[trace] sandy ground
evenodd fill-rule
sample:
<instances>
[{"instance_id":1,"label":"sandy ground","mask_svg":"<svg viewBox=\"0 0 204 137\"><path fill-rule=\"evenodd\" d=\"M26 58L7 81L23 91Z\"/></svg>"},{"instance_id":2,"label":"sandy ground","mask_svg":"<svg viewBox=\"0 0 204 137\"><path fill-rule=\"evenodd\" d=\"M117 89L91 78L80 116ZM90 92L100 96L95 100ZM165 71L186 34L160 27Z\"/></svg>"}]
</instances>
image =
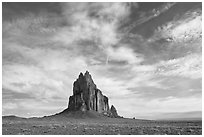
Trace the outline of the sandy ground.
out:
<instances>
[{"instance_id":1,"label":"sandy ground","mask_svg":"<svg viewBox=\"0 0 204 137\"><path fill-rule=\"evenodd\" d=\"M77 135L81 134L94 135L141 135L145 134L152 135L163 135L168 134L179 135L183 134L184 135L202 135L202 121L153 121L132 119L112 118L93 119L89 118L81 119L68 118L64 119L40 118L42 119L36 118L31 119L11 118L2 118L2 135L23 135L21 134L29 135L41 135L45 134L54 135L61 135L59 134L68 135Z\"/></svg>"}]
</instances>

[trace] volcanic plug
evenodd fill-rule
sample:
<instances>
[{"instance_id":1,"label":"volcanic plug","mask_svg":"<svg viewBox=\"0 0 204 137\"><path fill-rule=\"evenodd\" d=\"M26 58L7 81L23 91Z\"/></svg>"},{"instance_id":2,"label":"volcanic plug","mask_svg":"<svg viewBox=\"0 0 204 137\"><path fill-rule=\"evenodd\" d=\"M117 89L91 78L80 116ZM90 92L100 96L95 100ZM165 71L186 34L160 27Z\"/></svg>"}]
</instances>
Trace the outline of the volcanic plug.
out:
<instances>
[{"instance_id":1,"label":"volcanic plug","mask_svg":"<svg viewBox=\"0 0 204 137\"><path fill-rule=\"evenodd\" d=\"M67 112L74 111L80 111L84 112L91 111L95 111L109 117L120 117L117 113L116 108L112 105L111 110L109 107L109 100L107 96L103 95L102 91L99 89L97 87L88 71L86 71L85 74L81 73L80 72L79 76L73 85L73 95L69 97L69 101L67 110L69 111Z\"/></svg>"}]
</instances>

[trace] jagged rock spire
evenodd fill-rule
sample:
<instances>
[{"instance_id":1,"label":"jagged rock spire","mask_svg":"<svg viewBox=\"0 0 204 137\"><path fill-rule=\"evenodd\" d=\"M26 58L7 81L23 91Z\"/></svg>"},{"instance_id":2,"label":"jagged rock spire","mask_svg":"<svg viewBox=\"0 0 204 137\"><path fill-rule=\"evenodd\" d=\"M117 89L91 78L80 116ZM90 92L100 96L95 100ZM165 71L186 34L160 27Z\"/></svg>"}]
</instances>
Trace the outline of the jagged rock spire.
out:
<instances>
[{"instance_id":1,"label":"jagged rock spire","mask_svg":"<svg viewBox=\"0 0 204 137\"><path fill-rule=\"evenodd\" d=\"M85 73L86 74L80 73L80 74L77 80L74 82L73 87L73 94L69 99L68 109L71 110L82 110L84 111L89 110L93 110L98 112L101 113L108 111L109 111L108 97L104 96L100 90L97 87L93 81L92 77L91 76L87 70Z\"/></svg>"},{"instance_id":2,"label":"jagged rock spire","mask_svg":"<svg viewBox=\"0 0 204 137\"><path fill-rule=\"evenodd\" d=\"M79 74L79 76L75 82L74 80L73 89L73 95L69 97L68 109L66 110L71 111L80 111L85 112L90 110L98 112L110 117L121 117L117 115L117 111L113 105L112 105L110 110L109 108L108 97L102 94L102 91L98 89L93 80L92 77L88 71L87 70L84 74L82 73Z\"/></svg>"}]
</instances>

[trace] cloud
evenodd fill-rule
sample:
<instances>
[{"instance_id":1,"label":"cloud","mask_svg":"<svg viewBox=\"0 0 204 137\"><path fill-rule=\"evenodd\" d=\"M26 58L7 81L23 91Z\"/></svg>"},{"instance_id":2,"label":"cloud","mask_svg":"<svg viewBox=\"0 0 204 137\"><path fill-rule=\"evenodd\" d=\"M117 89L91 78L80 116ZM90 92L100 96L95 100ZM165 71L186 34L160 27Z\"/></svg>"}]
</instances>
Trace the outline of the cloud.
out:
<instances>
[{"instance_id":1,"label":"cloud","mask_svg":"<svg viewBox=\"0 0 204 137\"><path fill-rule=\"evenodd\" d=\"M157 64L157 69L158 69L157 73L162 74L160 75L171 76L179 76L186 77L194 79L202 78L202 56L198 54L191 54L185 57L180 58L167 61L161 61L161 62Z\"/></svg>"},{"instance_id":2,"label":"cloud","mask_svg":"<svg viewBox=\"0 0 204 137\"><path fill-rule=\"evenodd\" d=\"M101 22L105 22L109 21L112 22L112 20L116 22L123 19L124 18L129 15L130 11L129 8L130 8L128 4L126 3L106 3L102 2L100 3L64 3L62 4L63 14L69 18L73 20L68 20L68 22L75 23L79 21L79 22L83 22L83 23L87 21L87 19L91 19L93 17L98 18ZM118 11L119 7L122 10Z\"/></svg>"},{"instance_id":3,"label":"cloud","mask_svg":"<svg viewBox=\"0 0 204 137\"><path fill-rule=\"evenodd\" d=\"M59 40L64 40L65 43L72 43L76 40L93 40L100 46L109 46L118 42L117 33L116 34L118 23L120 23L120 20L128 15L128 8L126 8L126 4L120 3L86 3L88 4L80 3L79 4L73 3L69 3L62 6L64 7L63 13L67 20L70 25L59 32ZM69 37L69 39L61 39L65 33L65 37ZM118 8L122 9L118 13ZM57 40L58 36L56 36Z\"/></svg>"},{"instance_id":4,"label":"cloud","mask_svg":"<svg viewBox=\"0 0 204 137\"><path fill-rule=\"evenodd\" d=\"M45 15L35 15L31 13L27 15L27 16L15 19L14 19L11 21L3 21L3 27L2 32L3 30L3 36L11 35L14 36L19 36L27 34L29 34L30 35L26 37L32 36L32 38L37 37L39 37L39 35L46 35L54 33L57 29L59 24L60 24L62 19L60 17Z\"/></svg>"},{"instance_id":5,"label":"cloud","mask_svg":"<svg viewBox=\"0 0 204 137\"><path fill-rule=\"evenodd\" d=\"M130 64L139 63L143 61L142 57L138 57L140 56L135 54L133 50L124 46L123 47L115 48L116 49L110 48L112 47L107 48L107 52L108 58L109 60L120 61L126 61Z\"/></svg>"},{"instance_id":6,"label":"cloud","mask_svg":"<svg viewBox=\"0 0 204 137\"><path fill-rule=\"evenodd\" d=\"M114 106L122 108L118 110L119 115L121 113L128 117L144 118L149 119L155 119L160 118L156 115L165 113L178 112L176 113L182 112L180 113L191 111L197 111L197 110L201 111L202 107L202 99L197 97L192 97L180 98L172 97L170 96L165 98L165 100L156 99L148 100L150 99L141 98L140 96L132 94L132 95L124 96L118 99L112 98L111 102L114 102ZM132 110L132 113L130 113L130 110ZM117 100L120 99L120 101ZM164 116L163 116L161 117L166 117Z\"/></svg>"},{"instance_id":7,"label":"cloud","mask_svg":"<svg viewBox=\"0 0 204 137\"><path fill-rule=\"evenodd\" d=\"M146 12L139 12L139 18L131 24L128 26L124 28L125 33L126 32L130 32L136 27L151 20L152 19L153 19L157 17L161 14L164 13L169 10L172 6L173 6L177 3L167 3L163 4L157 8L152 9ZM136 13L131 13L134 14Z\"/></svg>"},{"instance_id":8,"label":"cloud","mask_svg":"<svg viewBox=\"0 0 204 137\"><path fill-rule=\"evenodd\" d=\"M16 100L20 99L18 100L23 99L33 99L34 98L31 94L25 93L21 93L11 90L3 88L2 89L2 98L5 100ZM19 86L24 86L24 83L12 83L18 86L21 85Z\"/></svg>"},{"instance_id":9,"label":"cloud","mask_svg":"<svg viewBox=\"0 0 204 137\"><path fill-rule=\"evenodd\" d=\"M2 103L3 108L1 109L3 110L2 114L5 115L14 115L24 117L34 117L38 116L40 117L48 115L55 114L58 112L62 111L66 106L67 108L67 102L66 104L65 100L49 100L43 99L45 100L27 99L18 100L10 99L12 100L7 100ZM10 103L11 102L13 103Z\"/></svg>"},{"instance_id":10,"label":"cloud","mask_svg":"<svg viewBox=\"0 0 204 137\"><path fill-rule=\"evenodd\" d=\"M167 41L180 42L191 42L201 38L202 30L202 20L200 8L196 10L189 12L187 12L183 15L181 19L171 21L162 26L159 26L157 30L155 32L154 37L167 39Z\"/></svg>"},{"instance_id":11,"label":"cloud","mask_svg":"<svg viewBox=\"0 0 204 137\"><path fill-rule=\"evenodd\" d=\"M80 71L85 71L84 67L79 65L82 61L78 59L74 59L67 64L63 64L67 62L60 62L60 59L58 63L57 60L53 59L49 61L45 59L41 62L39 60L39 67L35 66L19 65L20 64L4 65L3 68L3 81L2 86L5 88L16 91L22 93L30 93L34 96L40 98L51 98L55 96L64 97L67 93L71 95L71 91L72 83L73 81ZM25 84L21 87L13 83L23 83ZM70 92L65 92L69 90L70 88ZM65 70L65 68L68 68L70 69ZM43 56L38 56L41 57ZM55 66L58 65L60 66ZM63 66L65 67L64 69Z\"/></svg>"},{"instance_id":12,"label":"cloud","mask_svg":"<svg viewBox=\"0 0 204 137\"><path fill-rule=\"evenodd\" d=\"M58 31L57 36L56 34L53 38L54 41L62 42L62 45L66 45L68 47L73 45L77 46L76 42L83 41L91 41L96 44L93 45L99 48L98 52L105 52L106 55L107 48L111 48L112 46L117 45L120 40L120 33L118 32L118 28L129 15L130 11L130 6L129 6L125 3L76 3L69 3L62 6L63 8L63 14L67 20L67 21L70 25L71 26L64 27ZM84 47L81 48L85 48L85 45ZM120 9L120 11L117 10Z\"/></svg>"},{"instance_id":13,"label":"cloud","mask_svg":"<svg viewBox=\"0 0 204 137\"><path fill-rule=\"evenodd\" d=\"M4 103L2 110L3 108L3 112L5 109L16 109L17 107L17 105L13 103L6 103L5 105Z\"/></svg>"}]
</instances>

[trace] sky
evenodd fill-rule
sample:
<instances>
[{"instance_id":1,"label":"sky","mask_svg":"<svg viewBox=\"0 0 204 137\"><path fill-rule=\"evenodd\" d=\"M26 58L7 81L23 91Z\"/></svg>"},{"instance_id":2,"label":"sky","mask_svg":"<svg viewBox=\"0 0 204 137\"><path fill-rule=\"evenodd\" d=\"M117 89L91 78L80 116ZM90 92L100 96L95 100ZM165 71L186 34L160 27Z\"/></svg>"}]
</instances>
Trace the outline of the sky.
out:
<instances>
[{"instance_id":1,"label":"sky","mask_svg":"<svg viewBox=\"0 0 204 137\"><path fill-rule=\"evenodd\" d=\"M109 105L114 105L121 116L132 118L133 117L144 119L173 119L188 118L193 119L202 117L202 35L202 3L141 3L117 3L115 2L109 3L13 3L4 2L2 5L2 115L14 115L24 117L28 117L50 115L60 112L68 107L68 98L72 95L73 83L77 78L80 72L84 72L88 70L97 86L105 95L109 97Z\"/></svg>"}]
</instances>

